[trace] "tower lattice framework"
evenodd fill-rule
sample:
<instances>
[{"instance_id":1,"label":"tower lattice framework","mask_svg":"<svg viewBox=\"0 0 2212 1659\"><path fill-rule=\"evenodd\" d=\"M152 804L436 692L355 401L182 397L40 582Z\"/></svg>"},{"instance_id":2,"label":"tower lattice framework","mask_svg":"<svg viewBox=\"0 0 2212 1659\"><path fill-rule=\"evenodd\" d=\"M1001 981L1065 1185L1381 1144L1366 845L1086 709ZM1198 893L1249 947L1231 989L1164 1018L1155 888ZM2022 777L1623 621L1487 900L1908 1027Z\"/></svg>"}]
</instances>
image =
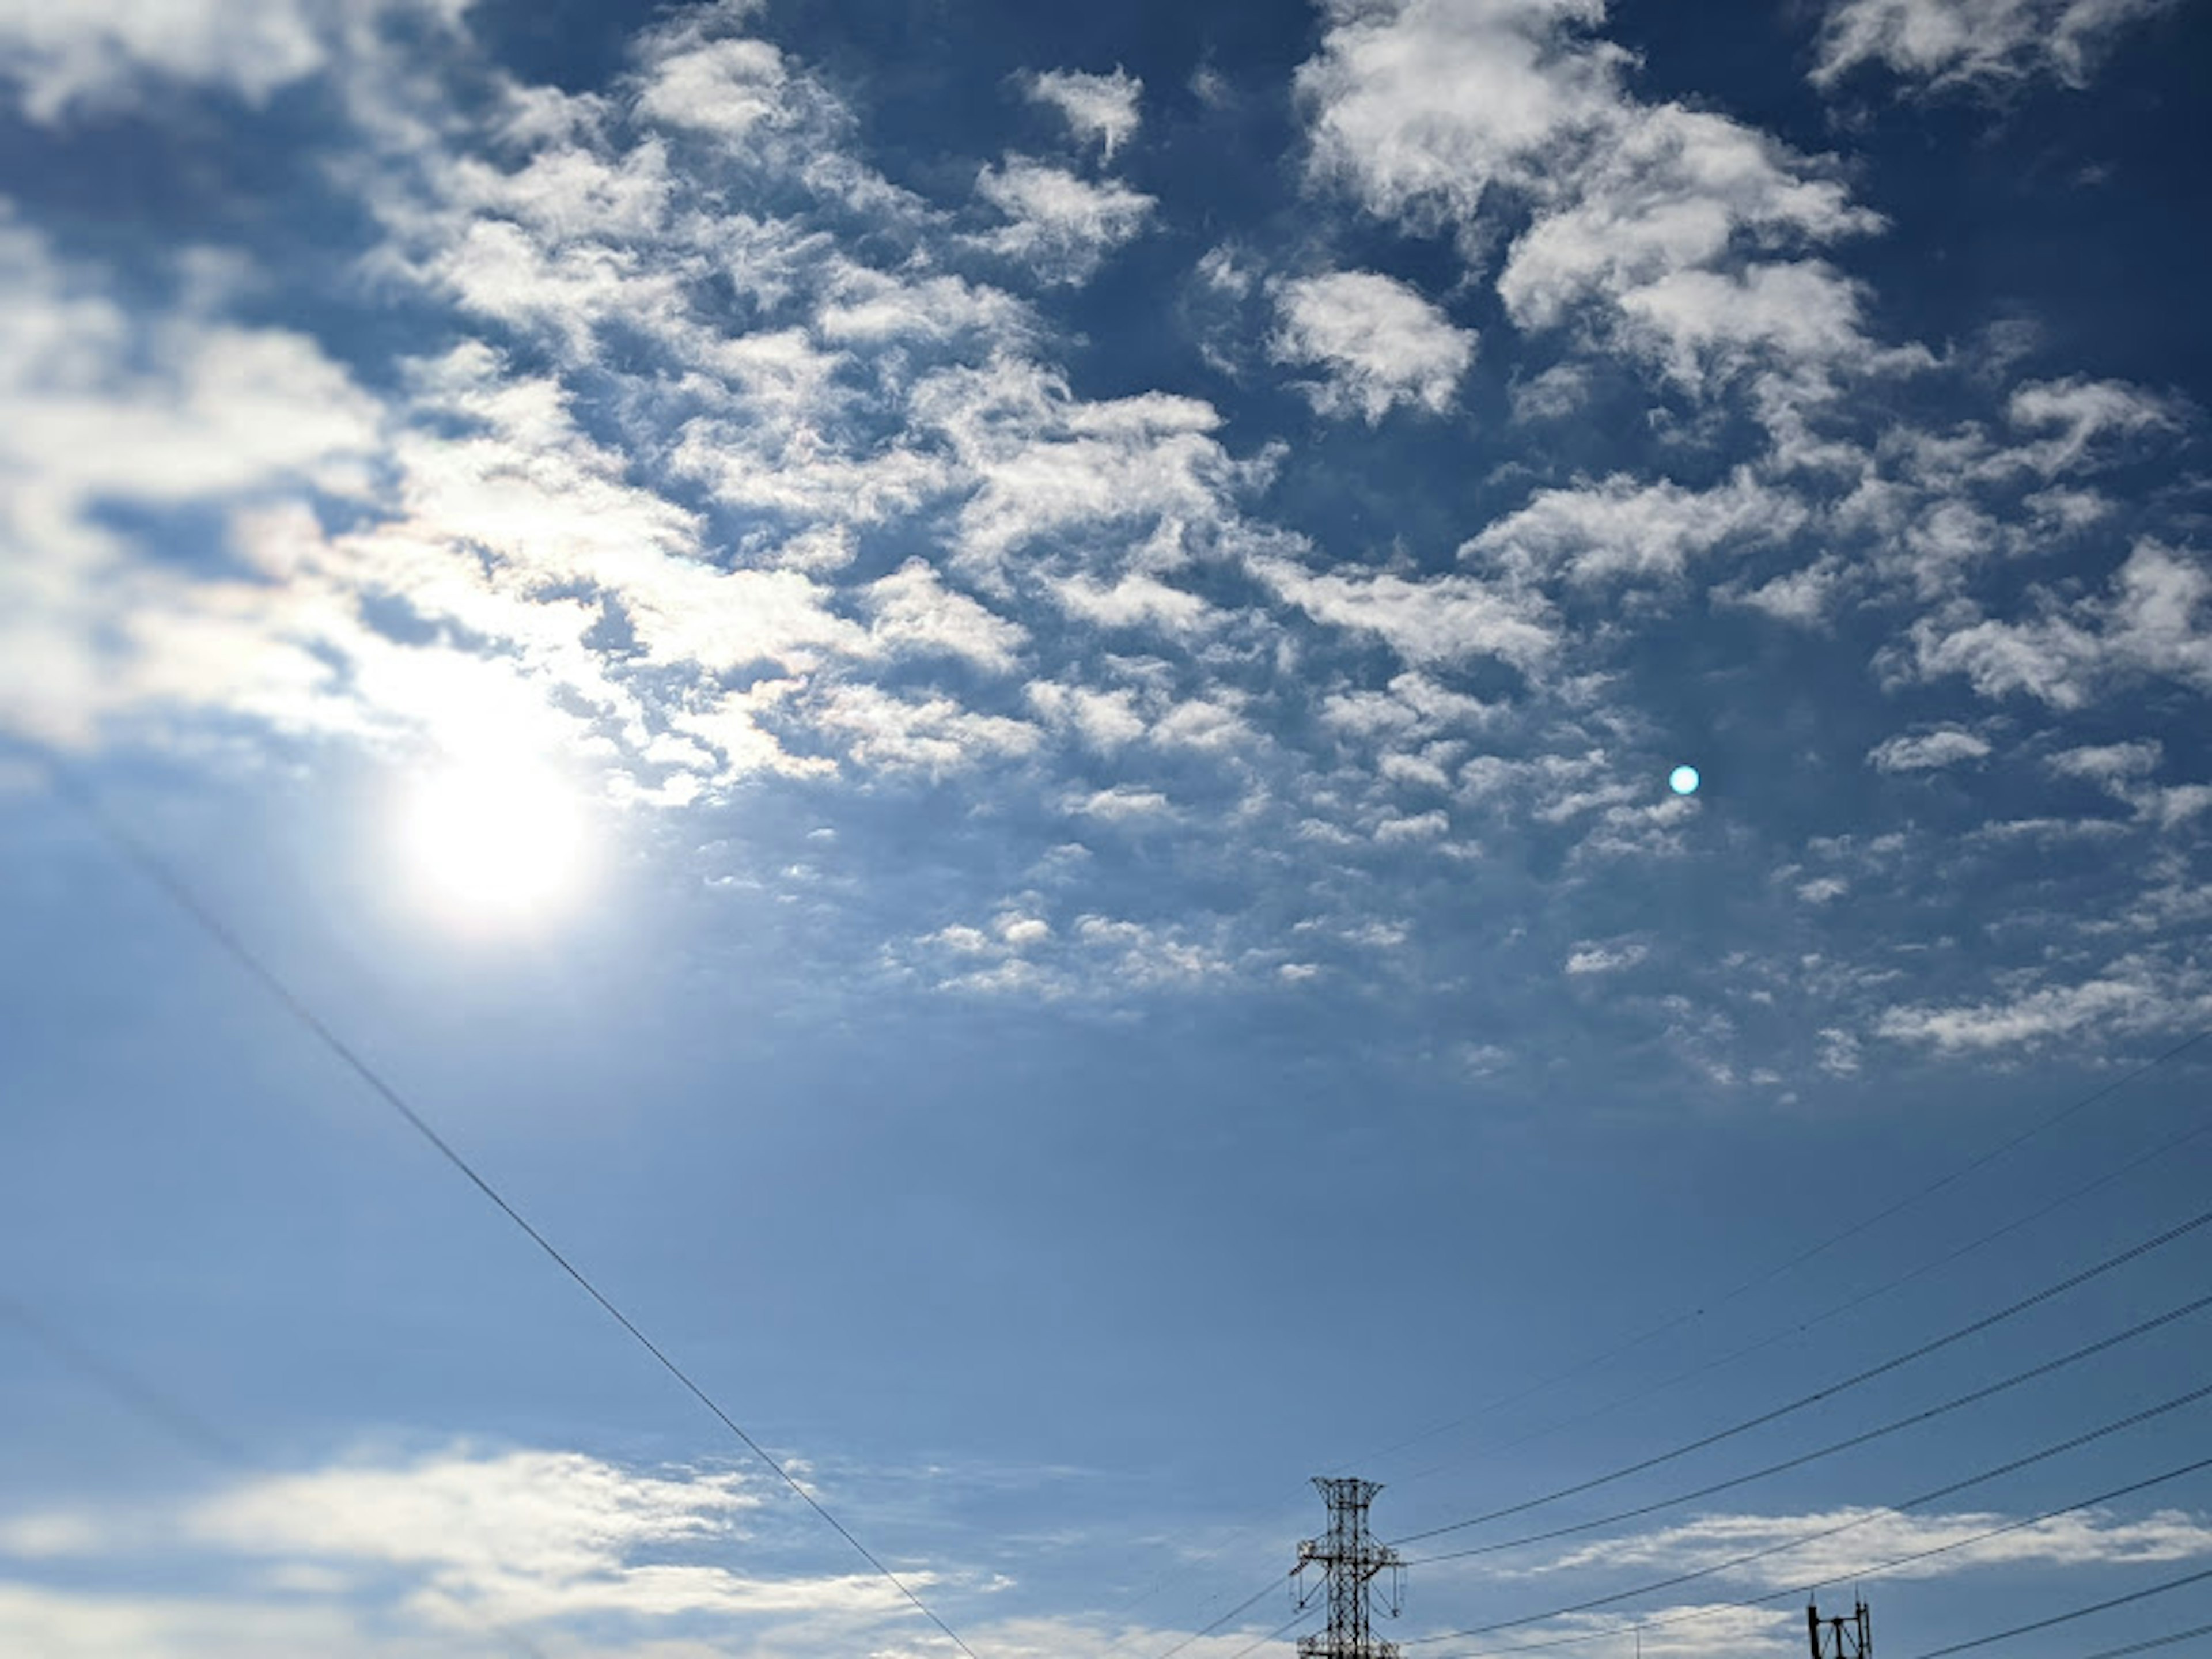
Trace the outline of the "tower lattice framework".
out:
<instances>
[{"instance_id":1,"label":"tower lattice framework","mask_svg":"<svg viewBox=\"0 0 2212 1659\"><path fill-rule=\"evenodd\" d=\"M1298 1659L1398 1659L1397 1644L1376 1638L1372 1629L1375 1580L1387 1571L1391 1575L1386 1612L1394 1618L1399 1611L1402 1564L1395 1551L1373 1539L1368 1529L1368 1510L1373 1498L1382 1488L1379 1483L1352 1478L1315 1477L1313 1483L1328 1505L1330 1525L1325 1536L1301 1542L1294 1571L1298 1610L1310 1607L1317 1593L1327 1595L1328 1623L1324 1631L1298 1638ZM1309 1568L1319 1568L1323 1577L1317 1589L1304 1577Z\"/></svg>"},{"instance_id":2,"label":"tower lattice framework","mask_svg":"<svg viewBox=\"0 0 2212 1659\"><path fill-rule=\"evenodd\" d=\"M1862 1600L1856 1602L1852 1614L1822 1620L1815 1605L1808 1605L1808 1620L1812 1659L1873 1659L1870 1611Z\"/></svg>"}]
</instances>

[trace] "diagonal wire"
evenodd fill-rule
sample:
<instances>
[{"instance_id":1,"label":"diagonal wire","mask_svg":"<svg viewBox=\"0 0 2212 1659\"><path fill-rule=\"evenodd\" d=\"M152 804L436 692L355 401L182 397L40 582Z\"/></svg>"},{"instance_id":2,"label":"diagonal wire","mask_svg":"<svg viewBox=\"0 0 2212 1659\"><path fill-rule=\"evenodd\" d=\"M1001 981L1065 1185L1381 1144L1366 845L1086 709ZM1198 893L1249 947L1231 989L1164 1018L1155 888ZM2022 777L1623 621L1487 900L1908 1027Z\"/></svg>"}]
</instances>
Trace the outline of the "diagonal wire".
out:
<instances>
[{"instance_id":1,"label":"diagonal wire","mask_svg":"<svg viewBox=\"0 0 2212 1659\"><path fill-rule=\"evenodd\" d=\"M1822 1584L1847 1579L1861 1581L1885 1577L1898 1570L1966 1548L2212 1468L2212 1458L2205 1458L2086 1498L1942 1544L1807 1584L1800 1584L1735 1601L1711 1604L1608 1629L1481 1650L1447 1656L1450 1659L1500 1659L1504 1656L1578 1646L1644 1631L1704 1620L1719 1612L1754 1610L1815 1590Z\"/></svg>"},{"instance_id":2,"label":"diagonal wire","mask_svg":"<svg viewBox=\"0 0 2212 1659\"><path fill-rule=\"evenodd\" d=\"M2212 1395L2212 1383L2008 1463L1829 1527L1675 1576L1534 1615L1413 1639L1406 1645L1417 1645L1534 1624L1675 1588L1850 1532L1893 1515L1913 1510L2148 1421Z\"/></svg>"},{"instance_id":3,"label":"diagonal wire","mask_svg":"<svg viewBox=\"0 0 2212 1659\"><path fill-rule=\"evenodd\" d=\"M1964 1642L1924 1651L1914 1659L1943 1659L1947 1656L1984 1647L2023 1634L2040 1631L2120 1607L2145 1601L2212 1577L2212 1568L2208 1568L2094 1604Z\"/></svg>"},{"instance_id":4,"label":"diagonal wire","mask_svg":"<svg viewBox=\"0 0 2212 1659\"><path fill-rule=\"evenodd\" d=\"M1495 1455L1594 1420L1803 1334L1954 1263L2158 1160L2212 1130L2212 1119L2176 1134L2105 1173L1964 1244L1780 1331L1577 1416L1555 1421L1527 1434L1481 1449L1474 1455ZM2209 1027L2181 1042L2045 1119L2033 1127L1873 1218L1867 1226L1933 1193L2030 1138L2101 1101L2212 1036ZM1618 1356L1707 1310L1702 1308L1532 1384L1522 1391L1489 1402L1460 1419L1397 1442L1372 1455L1379 1459L1519 1401ZM1856 1225L1712 1303L1717 1307L1865 1230ZM1139 1605L1181 1575L1170 1571L1115 1610L1119 1613ZM1414 1480L1442 1472L1461 1459L1454 1459L1403 1478ZM1427 1559L1438 1561L1485 1552L1459 1552ZM1249 1607L1272 1587L1264 1587L1242 1605ZM1232 1543L1254 1529L1248 1526L1231 1537Z\"/></svg>"},{"instance_id":5,"label":"diagonal wire","mask_svg":"<svg viewBox=\"0 0 2212 1659\"><path fill-rule=\"evenodd\" d=\"M1270 1584L1233 1608L1157 1656L1157 1659L1170 1659L1198 1640L1225 1625L1254 1606L1274 1590L1277 1585ZM1295 1624L1305 1613L1302 1607L1291 1623Z\"/></svg>"},{"instance_id":6,"label":"diagonal wire","mask_svg":"<svg viewBox=\"0 0 2212 1659\"><path fill-rule=\"evenodd\" d=\"M2136 1642L2124 1646L2107 1649L2093 1655L2086 1656L2086 1659L2123 1659L2126 1656L2176 1644L2183 1641L2212 1633L2212 1623Z\"/></svg>"},{"instance_id":7,"label":"diagonal wire","mask_svg":"<svg viewBox=\"0 0 2212 1659\"><path fill-rule=\"evenodd\" d=\"M1395 1546L1458 1531L1541 1506L1612 1483L1709 1447L1832 1398L2003 1322L2212 1224L2211 1208L2155 1236L1942 1335L1784 1404L1671 1449L1588 1480L1462 1520L1409 1534L1389 1541Z\"/></svg>"},{"instance_id":8,"label":"diagonal wire","mask_svg":"<svg viewBox=\"0 0 2212 1659\"><path fill-rule=\"evenodd\" d=\"M1264 1636L1255 1640L1230 1656L1229 1659L1242 1659L1269 1643L1279 1639L1304 1620L1313 1610L1310 1607L1301 1609L1289 1620Z\"/></svg>"},{"instance_id":9,"label":"diagonal wire","mask_svg":"<svg viewBox=\"0 0 2212 1659\"><path fill-rule=\"evenodd\" d=\"M1604 1365L1780 1278L1986 1167L2020 1146L2099 1103L2212 1036L2212 1027L2204 1028L1917 1189L1818 1242L1705 1303L1666 1319L1604 1351L1540 1379L1516 1392L1489 1402L1474 1411L1393 1443L1366 1460L1371 1462L1447 1432L1483 1415L1542 1394L1557 1384Z\"/></svg>"},{"instance_id":10,"label":"diagonal wire","mask_svg":"<svg viewBox=\"0 0 2212 1659\"><path fill-rule=\"evenodd\" d=\"M1494 1443L1401 1478L1400 1485L1439 1474L1468 1459L1491 1456L1589 1423L1801 1335L1942 1269L2165 1157L2212 1131L2211 1117L2141 1153L2101 1176L1948 1252L1783 1329L1571 1418L1558 1419L1510 1440Z\"/></svg>"},{"instance_id":11,"label":"diagonal wire","mask_svg":"<svg viewBox=\"0 0 2212 1659\"><path fill-rule=\"evenodd\" d=\"M2099 1354L2212 1306L2212 1293L2110 1335L1948 1401L1799 1455L1679 1494L1599 1517L1489 1545L1415 1559L1406 1565L1419 1565L1484 1555L1599 1529L1753 1483L1923 1424L1984 1401ZM2184 1396L2181 1404L2200 1396L2194 1394Z\"/></svg>"},{"instance_id":12,"label":"diagonal wire","mask_svg":"<svg viewBox=\"0 0 2212 1659\"><path fill-rule=\"evenodd\" d=\"M296 1021L493 1205L661 1367L879 1575L969 1659L979 1659L961 1636L737 1421L724 1407L556 1247L378 1072L270 968L153 849L112 819L70 773L55 763L52 775L58 787L80 807L119 853L167 896Z\"/></svg>"},{"instance_id":13,"label":"diagonal wire","mask_svg":"<svg viewBox=\"0 0 2212 1659\"><path fill-rule=\"evenodd\" d=\"M41 1344L53 1357L106 1391L112 1398L205 1458L236 1470L251 1470L252 1462L243 1445L125 1367L90 1349L4 1291L0 1291L0 1314ZM542 1650L517 1631L495 1630L495 1638L526 1659L547 1659Z\"/></svg>"},{"instance_id":14,"label":"diagonal wire","mask_svg":"<svg viewBox=\"0 0 2212 1659\"><path fill-rule=\"evenodd\" d=\"M97 1384L113 1398L204 1456L224 1463L242 1464L247 1461L244 1447L190 1410L71 1336L13 1296L0 1290L0 1316L15 1324L71 1370Z\"/></svg>"}]
</instances>

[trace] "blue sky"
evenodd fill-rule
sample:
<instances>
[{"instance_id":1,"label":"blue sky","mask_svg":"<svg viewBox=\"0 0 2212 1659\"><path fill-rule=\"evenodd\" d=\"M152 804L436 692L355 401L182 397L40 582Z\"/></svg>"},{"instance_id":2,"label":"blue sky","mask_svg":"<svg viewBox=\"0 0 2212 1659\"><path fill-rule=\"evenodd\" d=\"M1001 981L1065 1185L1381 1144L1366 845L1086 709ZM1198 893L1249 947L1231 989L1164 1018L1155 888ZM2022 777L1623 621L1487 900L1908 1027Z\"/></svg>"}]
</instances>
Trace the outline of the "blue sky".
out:
<instances>
[{"instance_id":1,"label":"blue sky","mask_svg":"<svg viewBox=\"0 0 2212 1659\"><path fill-rule=\"evenodd\" d=\"M2212 21L2184 0L1825 0L1753 7L1466 0L1103 8L289 0L0 5L0 1650L43 1655L939 1655L952 1650L167 897L53 780L74 778L990 1659L1155 1659L1279 1577L1324 1517L1305 1478L1343 1468L1382 1480L1378 1531L1422 1532L1633 1464L1929 1340L2195 1217L2207 1189L2202 1047L2038 1129L2212 1023L2212 548L2204 99ZM1872 1601L1885 1652L1914 1656L2212 1566L2212 1490L2200 1473L2072 1508L2198 1461L2210 1407L2183 1406L1929 1504L1898 1505L2202 1387L2204 1316L2187 1316L1937 1419L1788 1473L1572 1536L1413 1569L1395 1636L1441 1659L1523 1641L1715 1659L1802 1652L1802 1589ZM1728 1443L1452 1540L1497 1541L1659 1502L1927 1409L2193 1301L2212 1243L2195 1231L1982 1334ZM2201 1583L1986 1650L2059 1659L2205 1623ZM1279 1588L1181 1651L1232 1659L1290 1615Z\"/></svg>"}]
</instances>

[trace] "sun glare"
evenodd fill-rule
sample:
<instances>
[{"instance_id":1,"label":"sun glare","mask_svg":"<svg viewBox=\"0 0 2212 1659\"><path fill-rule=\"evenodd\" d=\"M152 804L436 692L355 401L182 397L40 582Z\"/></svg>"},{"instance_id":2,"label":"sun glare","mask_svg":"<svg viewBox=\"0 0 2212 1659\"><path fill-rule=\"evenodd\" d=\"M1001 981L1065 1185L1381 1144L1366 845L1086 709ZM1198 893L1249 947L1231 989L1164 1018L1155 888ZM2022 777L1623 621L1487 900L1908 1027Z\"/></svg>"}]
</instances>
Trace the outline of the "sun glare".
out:
<instances>
[{"instance_id":1,"label":"sun glare","mask_svg":"<svg viewBox=\"0 0 2212 1659\"><path fill-rule=\"evenodd\" d=\"M401 825L404 849L419 896L449 921L469 927L512 927L542 921L569 906L583 884L586 846L583 811L573 789L550 769L524 764L475 763L448 765L416 782L405 804Z\"/></svg>"}]
</instances>

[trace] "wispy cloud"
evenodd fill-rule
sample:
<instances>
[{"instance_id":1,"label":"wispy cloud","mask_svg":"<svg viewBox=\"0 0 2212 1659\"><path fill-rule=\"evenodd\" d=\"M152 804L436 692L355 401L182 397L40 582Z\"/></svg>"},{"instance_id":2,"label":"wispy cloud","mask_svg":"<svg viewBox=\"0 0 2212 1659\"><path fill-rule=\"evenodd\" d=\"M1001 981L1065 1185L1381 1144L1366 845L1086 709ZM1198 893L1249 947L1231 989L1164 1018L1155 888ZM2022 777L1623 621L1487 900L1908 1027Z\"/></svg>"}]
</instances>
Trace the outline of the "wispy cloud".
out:
<instances>
[{"instance_id":1,"label":"wispy cloud","mask_svg":"<svg viewBox=\"0 0 2212 1659\"><path fill-rule=\"evenodd\" d=\"M1899 76L1931 89L1997 87L2045 74L2073 87L2087 83L2099 58L2125 29L2171 7L2172 0L1830 0L1812 79L1827 88L1862 66L1878 64Z\"/></svg>"}]
</instances>

